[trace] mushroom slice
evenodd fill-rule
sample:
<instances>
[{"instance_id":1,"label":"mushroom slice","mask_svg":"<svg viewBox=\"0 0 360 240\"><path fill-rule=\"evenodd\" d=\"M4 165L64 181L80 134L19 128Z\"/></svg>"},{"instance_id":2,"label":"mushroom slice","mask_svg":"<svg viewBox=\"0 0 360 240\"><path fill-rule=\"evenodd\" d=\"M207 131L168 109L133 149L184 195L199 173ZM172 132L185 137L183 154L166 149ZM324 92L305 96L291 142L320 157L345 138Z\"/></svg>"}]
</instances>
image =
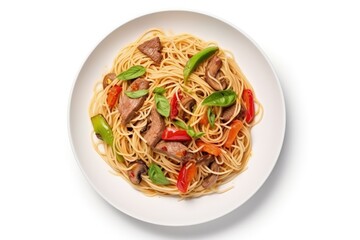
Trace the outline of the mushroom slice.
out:
<instances>
[{"instance_id":1,"label":"mushroom slice","mask_svg":"<svg viewBox=\"0 0 360 240\"><path fill-rule=\"evenodd\" d=\"M226 122L227 122L233 117L234 117L235 112L236 108L236 103L234 104L229 107L225 108L222 114L222 119Z\"/></svg>"},{"instance_id":2,"label":"mushroom slice","mask_svg":"<svg viewBox=\"0 0 360 240\"><path fill-rule=\"evenodd\" d=\"M105 89L112 81L116 79L116 74L114 73L109 73L105 75L103 79L103 89Z\"/></svg>"},{"instance_id":3,"label":"mushroom slice","mask_svg":"<svg viewBox=\"0 0 360 240\"><path fill-rule=\"evenodd\" d=\"M202 183L202 185L205 189L210 188L217 180L219 175L213 174L212 173L206 177ZM218 172L219 170L219 166L214 160L210 165L210 169L215 172Z\"/></svg>"},{"instance_id":4,"label":"mushroom slice","mask_svg":"<svg viewBox=\"0 0 360 240\"><path fill-rule=\"evenodd\" d=\"M142 179L141 175L147 172L148 169L145 163L141 160L138 160L131 164L131 168L132 169L128 170L128 175L131 182L136 185L140 184L140 183Z\"/></svg>"},{"instance_id":5,"label":"mushroom slice","mask_svg":"<svg viewBox=\"0 0 360 240\"><path fill-rule=\"evenodd\" d=\"M222 66L222 62L220 58L216 55L210 59L208 64L206 68L205 75L205 79L206 81L213 89L218 90L222 90L226 88L227 86L227 84L225 80L221 80L220 83L220 85L218 82L214 81L218 72Z\"/></svg>"},{"instance_id":6,"label":"mushroom slice","mask_svg":"<svg viewBox=\"0 0 360 240\"><path fill-rule=\"evenodd\" d=\"M181 105L183 105L185 109L191 112L193 111L193 107L195 106L196 102L193 98L189 97L186 97L181 100ZM190 119L190 115L184 111L184 110L180 108L179 110L178 117L182 119L186 122Z\"/></svg>"}]
</instances>

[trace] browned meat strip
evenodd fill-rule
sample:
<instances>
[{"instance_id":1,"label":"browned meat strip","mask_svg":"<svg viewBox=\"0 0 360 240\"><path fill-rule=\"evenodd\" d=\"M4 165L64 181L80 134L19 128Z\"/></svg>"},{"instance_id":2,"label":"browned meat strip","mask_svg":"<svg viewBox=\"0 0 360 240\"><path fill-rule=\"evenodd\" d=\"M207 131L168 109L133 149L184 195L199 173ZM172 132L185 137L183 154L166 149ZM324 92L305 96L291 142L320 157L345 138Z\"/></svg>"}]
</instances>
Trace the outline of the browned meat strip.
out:
<instances>
[{"instance_id":1,"label":"browned meat strip","mask_svg":"<svg viewBox=\"0 0 360 240\"><path fill-rule=\"evenodd\" d=\"M155 37L155 38L149 40L145 42L138 46L138 49L143 53L152 59L156 64L160 64L160 63L162 60L161 50L162 48L161 43L159 37Z\"/></svg>"},{"instance_id":2,"label":"browned meat strip","mask_svg":"<svg viewBox=\"0 0 360 240\"><path fill-rule=\"evenodd\" d=\"M124 94L123 93L119 100L118 109L122 118L121 122L123 126L130 122L135 115L136 111L140 109L144 102L147 96L139 97L141 98L136 98L134 99L130 98ZM128 88L127 91L135 91L139 90L148 89L149 87L149 81L146 80L142 78L139 78L134 81L131 84Z\"/></svg>"},{"instance_id":3,"label":"browned meat strip","mask_svg":"<svg viewBox=\"0 0 360 240\"><path fill-rule=\"evenodd\" d=\"M239 113L235 116L234 115L235 113L236 103L229 107L225 108L222 114L222 118L224 122L226 122L230 120L233 116L233 119L238 119L242 121L244 120L246 113L246 109L244 105L242 104L241 103L241 108Z\"/></svg>"},{"instance_id":4,"label":"browned meat strip","mask_svg":"<svg viewBox=\"0 0 360 240\"><path fill-rule=\"evenodd\" d=\"M186 97L181 100L181 104L185 107L184 108L191 112L193 111L193 108L196 103L196 102L193 98L189 97ZM190 119L190 115L184 111L180 108L179 110L178 117L182 119L186 122Z\"/></svg>"},{"instance_id":5,"label":"browned meat strip","mask_svg":"<svg viewBox=\"0 0 360 240\"><path fill-rule=\"evenodd\" d=\"M242 120L244 120L246 115L246 111L247 111L245 106L242 104L241 103L241 108L240 112L237 117L237 119L244 121Z\"/></svg>"},{"instance_id":6,"label":"browned meat strip","mask_svg":"<svg viewBox=\"0 0 360 240\"><path fill-rule=\"evenodd\" d=\"M228 107L225 109L224 110L222 114L222 119L226 122L228 121L234 116L236 107L236 103L234 104L229 107Z\"/></svg>"},{"instance_id":7,"label":"browned meat strip","mask_svg":"<svg viewBox=\"0 0 360 240\"><path fill-rule=\"evenodd\" d=\"M212 174L211 174L205 178L202 184L202 185L205 189L209 188L214 185L218 178L218 175ZM219 166L214 160L209 166L212 171L217 172L219 171Z\"/></svg>"},{"instance_id":8,"label":"browned meat strip","mask_svg":"<svg viewBox=\"0 0 360 240\"><path fill-rule=\"evenodd\" d=\"M200 165L208 165L212 163L214 161L215 161L214 155L209 154L205 154L207 155L204 155L196 159L196 163Z\"/></svg>"},{"instance_id":9,"label":"browned meat strip","mask_svg":"<svg viewBox=\"0 0 360 240\"><path fill-rule=\"evenodd\" d=\"M162 132L163 132L165 128L165 124L164 120L157 111L154 107L151 111L148 124L148 129L145 134L144 137L148 145L153 148L161 139Z\"/></svg>"},{"instance_id":10,"label":"browned meat strip","mask_svg":"<svg viewBox=\"0 0 360 240\"><path fill-rule=\"evenodd\" d=\"M222 80L220 81L221 85L220 85L215 81L211 78L216 78L216 76L218 72L222 66L222 62L220 58L219 57L215 55L215 56L211 58L206 68L205 77L206 82L214 89L217 90L222 90L226 88L227 84L225 80Z\"/></svg>"},{"instance_id":11,"label":"browned meat strip","mask_svg":"<svg viewBox=\"0 0 360 240\"><path fill-rule=\"evenodd\" d=\"M168 156L170 158L178 160L182 160L183 158L186 154L188 149L186 146L179 142L172 142L160 141L156 146L154 149L155 152L164 154Z\"/></svg>"}]
</instances>

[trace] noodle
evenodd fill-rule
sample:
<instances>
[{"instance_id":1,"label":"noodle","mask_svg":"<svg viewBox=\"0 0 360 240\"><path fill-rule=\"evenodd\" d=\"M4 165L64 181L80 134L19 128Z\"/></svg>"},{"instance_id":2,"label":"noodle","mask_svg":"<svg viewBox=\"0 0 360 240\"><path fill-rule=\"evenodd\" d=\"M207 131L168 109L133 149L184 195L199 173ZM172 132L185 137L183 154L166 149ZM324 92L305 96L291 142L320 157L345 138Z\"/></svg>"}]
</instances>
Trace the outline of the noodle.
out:
<instances>
[{"instance_id":1,"label":"noodle","mask_svg":"<svg viewBox=\"0 0 360 240\"><path fill-rule=\"evenodd\" d=\"M254 96L256 109L254 121L249 124L242 120L244 124L230 149L222 147L228 137L230 125L233 118L226 122L221 121L223 107L212 107L213 111L216 117L214 126L198 124L201 118L207 110L208 107L201 105L203 99L213 93L214 89L204 80L207 61L197 67L186 84L184 84L183 69L190 57L209 46L217 45L213 42L206 42L190 34L168 35L159 29L151 29L143 34L136 40L120 50L114 61L111 71L117 75L136 65L140 65L146 68L146 74L142 77L150 82L149 93L137 114L126 126L121 126L121 118L116 106L112 111L105 102L110 88L116 84L120 84L123 90L128 88L130 81L113 80L104 90L100 81L95 84L93 95L89 109L89 117L101 113L112 128L114 139L112 147L96 138L93 132L91 136L94 148L97 152L114 171L116 175L121 176L138 190L149 196L160 195L174 195L184 197L197 197L212 193L223 192L218 187L230 181L239 174L245 170L251 154L251 128L261 120L263 112L262 106ZM186 193L181 193L177 188L176 184L180 169L183 165L181 161L172 159L162 154L154 153L150 146L146 144L142 131L146 126L148 117L155 104L153 90L158 87L166 88L165 98L169 99L175 94L181 92L183 96L191 96L197 103L192 113L179 103L181 109L191 116L187 125L192 127L195 132L202 132L206 133L200 139L204 142L213 144L221 148L221 155L214 158L219 167L219 171L215 172L205 165L197 164L197 175L191 182ZM236 106L234 116L240 113L242 105L241 93L246 89L253 89L237 65L232 54L220 48L216 54L222 61L222 66L214 81L218 83L224 79L228 84L227 89L233 89L237 94ZM135 185L130 182L128 175L132 163L139 159L143 160L148 167L152 163L156 163L162 170L170 183L166 185L158 185L152 182L147 174L142 174L142 180L139 185ZM161 52L163 57L160 65L155 65L153 61L137 49L140 44L155 37L160 37L162 48ZM211 188L203 188L202 183L209 174L219 175L216 182ZM205 155L192 139L188 146L189 151L200 156ZM164 118L166 126L175 126L169 118ZM116 153L122 155L126 161L117 161Z\"/></svg>"}]
</instances>

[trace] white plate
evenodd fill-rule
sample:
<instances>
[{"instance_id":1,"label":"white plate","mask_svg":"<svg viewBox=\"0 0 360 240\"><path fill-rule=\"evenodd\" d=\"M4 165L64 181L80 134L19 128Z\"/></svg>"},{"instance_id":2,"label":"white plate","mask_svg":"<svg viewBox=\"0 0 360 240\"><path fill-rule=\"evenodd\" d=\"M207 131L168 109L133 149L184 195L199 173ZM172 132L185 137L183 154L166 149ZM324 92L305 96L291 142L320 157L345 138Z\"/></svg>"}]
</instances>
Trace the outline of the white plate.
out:
<instances>
[{"instance_id":1,"label":"white plate","mask_svg":"<svg viewBox=\"0 0 360 240\"><path fill-rule=\"evenodd\" d=\"M185 11L166 11L153 13L136 18L121 26L108 35L93 51L84 64L74 85L70 101L69 118L69 124L70 138L75 156L84 174L90 183L102 197L117 209L135 218L148 222L161 225L178 226L191 225L206 222L222 216L232 211L243 204L260 188L271 172L277 160L282 146L285 130L285 106L282 91L276 75L268 60L263 53L249 37L235 27L216 18L200 13ZM253 86L258 98L262 102L265 112L264 117L260 124L253 128L253 153L247 170L227 185L235 187L226 193L210 195L195 199L180 201L176 198L168 197L148 197L137 191L120 177L111 174L111 169L97 154L92 147L90 139L91 126L90 119L87 112L95 81L110 69L114 58L120 49L137 38L149 28L159 28L177 33L191 33L205 40L217 41L220 47L232 51L235 56L237 62Z\"/></svg>"}]
</instances>

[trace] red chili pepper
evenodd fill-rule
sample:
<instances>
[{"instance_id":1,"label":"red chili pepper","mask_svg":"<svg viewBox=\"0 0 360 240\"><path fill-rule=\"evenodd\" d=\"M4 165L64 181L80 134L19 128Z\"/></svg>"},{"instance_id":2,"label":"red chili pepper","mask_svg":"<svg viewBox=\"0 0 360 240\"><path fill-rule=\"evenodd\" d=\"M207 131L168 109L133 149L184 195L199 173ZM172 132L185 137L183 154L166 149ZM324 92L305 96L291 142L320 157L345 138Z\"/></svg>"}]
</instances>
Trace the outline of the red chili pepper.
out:
<instances>
[{"instance_id":1,"label":"red chili pepper","mask_svg":"<svg viewBox=\"0 0 360 240\"><path fill-rule=\"evenodd\" d=\"M242 97L245 103L246 110L246 114L245 119L247 123L251 123L253 120L255 116L255 112L254 99L252 91L249 89L245 89L243 92Z\"/></svg>"},{"instance_id":2,"label":"red chili pepper","mask_svg":"<svg viewBox=\"0 0 360 240\"><path fill-rule=\"evenodd\" d=\"M185 193L187 192L189 184L195 176L196 174L196 164L193 162L188 162L181 168L177 181L177 187L180 192Z\"/></svg>"},{"instance_id":3,"label":"red chili pepper","mask_svg":"<svg viewBox=\"0 0 360 240\"><path fill-rule=\"evenodd\" d=\"M176 92L171 99L170 105L171 107L170 114L170 118L171 120L175 119L178 114L179 110L178 109L178 103L182 98L182 96L180 92L179 91L178 96L176 96Z\"/></svg>"},{"instance_id":4,"label":"red chili pepper","mask_svg":"<svg viewBox=\"0 0 360 240\"><path fill-rule=\"evenodd\" d=\"M167 128L163 131L162 135L162 139L164 140L173 141L190 141L191 139L191 137L187 134L186 130L181 130L174 128Z\"/></svg>"},{"instance_id":5,"label":"red chili pepper","mask_svg":"<svg viewBox=\"0 0 360 240\"><path fill-rule=\"evenodd\" d=\"M108 93L107 100L106 100L109 107L111 110L114 107L118 100L120 94L122 90L122 87L118 85L114 85L109 91Z\"/></svg>"}]
</instances>

